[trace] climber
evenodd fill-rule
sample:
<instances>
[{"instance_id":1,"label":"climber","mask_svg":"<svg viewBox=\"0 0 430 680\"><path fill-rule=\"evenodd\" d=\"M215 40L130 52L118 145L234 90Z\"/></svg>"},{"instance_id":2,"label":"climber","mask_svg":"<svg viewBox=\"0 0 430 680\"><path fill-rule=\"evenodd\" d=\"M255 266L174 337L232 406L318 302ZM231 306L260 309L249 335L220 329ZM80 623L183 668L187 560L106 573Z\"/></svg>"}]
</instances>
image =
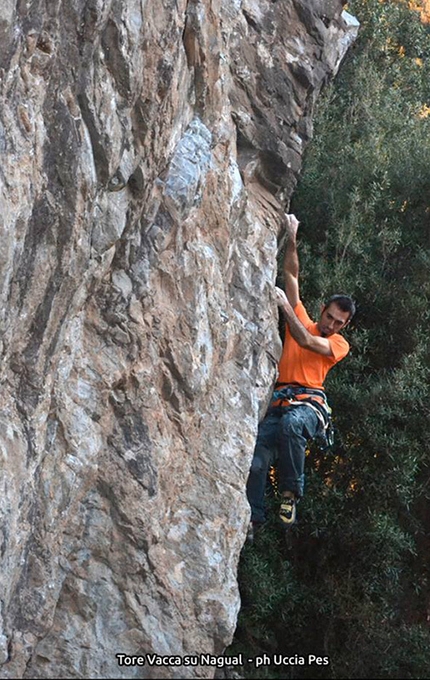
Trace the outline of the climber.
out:
<instances>
[{"instance_id":1,"label":"climber","mask_svg":"<svg viewBox=\"0 0 430 680\"><path fill-rule=\"evenodd\" d=\"M286 244L283 268L285 291L275 288L276 301L286 320L286 330L277 383L271 404L264 420L260 423L257 440L247 485L247 494L251 509L251 522L247 538L252 541L253 531L265 521L264 498L269 468L276 463L280 500L279 519L284 528L290 528L296 520L296 503L303 496L305 452L307 440L313 439L325 430L329 417L329 409L325 396L323 385L327 372L349 352L349 343L338 333L349 323L355 312L355 303L349 296L341 294L332 296L323 307L319 321L313 323L299 298L299 264L296 239L299 223L295 215L286 215Z\"/></svg>"}]
</instances>

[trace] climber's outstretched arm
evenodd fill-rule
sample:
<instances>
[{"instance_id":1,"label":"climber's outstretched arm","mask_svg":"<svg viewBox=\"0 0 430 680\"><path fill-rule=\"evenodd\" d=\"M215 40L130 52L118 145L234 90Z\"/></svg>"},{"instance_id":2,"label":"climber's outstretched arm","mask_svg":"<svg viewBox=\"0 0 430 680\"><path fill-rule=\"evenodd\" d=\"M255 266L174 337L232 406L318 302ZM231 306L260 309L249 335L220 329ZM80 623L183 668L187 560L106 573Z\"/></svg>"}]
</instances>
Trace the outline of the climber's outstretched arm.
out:
<instances>
[{"instance_id":1,"label":"climber's outstretched arm","mask_svg":"<svg viewBox=\"0 0 430 680\"><path fill-rule=\"evenodd\" d=\"M300 299L299 292L299 262L297 250L296 238L299 222L294 214L286 215L286 247L284 256L283 269L285 291L289 302L294 310Z\"/></svg>"}]
</instances>

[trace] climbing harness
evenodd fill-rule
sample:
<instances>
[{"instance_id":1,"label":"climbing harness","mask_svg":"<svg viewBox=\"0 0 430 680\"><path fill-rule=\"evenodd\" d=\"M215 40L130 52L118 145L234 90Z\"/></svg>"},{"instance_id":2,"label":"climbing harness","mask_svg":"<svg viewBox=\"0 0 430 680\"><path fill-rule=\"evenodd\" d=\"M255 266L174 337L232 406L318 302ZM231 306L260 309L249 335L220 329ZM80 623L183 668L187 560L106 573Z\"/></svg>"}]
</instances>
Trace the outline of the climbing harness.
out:
<instances>
[{"instance_id":1,"label":"climbing harness","mask_svg":"<svg viewBox=\"0 0 430 680\"><path fill-rule=\"evenodd\" d=\"M286 408L304 405L312 409L316 414L320 423L320 427L316 437L319 441L319 446L323 451L334 445L334 430L332 420L332 410L328 403L324 390L310 388L296 384L290 384L276 383L271 402L271 407L281 406ZM297 399L297 395L310 395L301 399ZM315 400L317 396L322 402Z\"/></svg>"}]
</instances>

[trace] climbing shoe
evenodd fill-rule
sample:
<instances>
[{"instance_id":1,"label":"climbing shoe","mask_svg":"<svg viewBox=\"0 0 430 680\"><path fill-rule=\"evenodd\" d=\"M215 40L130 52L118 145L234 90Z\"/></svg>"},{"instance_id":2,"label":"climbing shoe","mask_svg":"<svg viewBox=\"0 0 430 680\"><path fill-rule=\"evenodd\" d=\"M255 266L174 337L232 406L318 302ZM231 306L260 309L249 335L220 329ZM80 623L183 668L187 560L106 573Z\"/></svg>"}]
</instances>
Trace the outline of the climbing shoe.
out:
<instances>
[{"instance_id":1,"label":"climbing shoe","mask_svg":"<svg viewBox=\"0 0 430 680\"><path fill-rule=\"evenodd\" d=\"M282 497L281 502L279 513L279 518L282 524L286 528L288 528L294 524L296 520L296 501L294 497Z\"/></svg>"}]
</instances>

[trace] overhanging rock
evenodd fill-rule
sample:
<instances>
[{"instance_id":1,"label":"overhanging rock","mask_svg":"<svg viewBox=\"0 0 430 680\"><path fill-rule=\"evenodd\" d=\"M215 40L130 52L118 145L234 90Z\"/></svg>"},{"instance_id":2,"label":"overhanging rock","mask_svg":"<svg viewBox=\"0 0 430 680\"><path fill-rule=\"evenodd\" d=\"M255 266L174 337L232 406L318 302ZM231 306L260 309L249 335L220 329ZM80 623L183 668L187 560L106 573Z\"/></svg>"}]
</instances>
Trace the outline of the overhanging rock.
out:
<instances>
[{"instance_id":1,"label":"overhanging rock","mask_svg":"<svg viewBox=\"0 0 430 680\"><path fill-rule=\"evenodd\" d=\"M116 654L198 655L221 654L232 638L240 605L236 575L249 515L245 487L258 423L274 380L280 350L273 293L280 220L300 172L302 153L311 136L313 107L321 87L335 73L355 31L354 21L345 18L340 0L257 0L73 0L61 3L5 3L0 29L0 90L1 206L0 273L1 389L0 394L1 524L0 678L213 677L214 667L119 666Z\"/></svg>"}]
</instances>

